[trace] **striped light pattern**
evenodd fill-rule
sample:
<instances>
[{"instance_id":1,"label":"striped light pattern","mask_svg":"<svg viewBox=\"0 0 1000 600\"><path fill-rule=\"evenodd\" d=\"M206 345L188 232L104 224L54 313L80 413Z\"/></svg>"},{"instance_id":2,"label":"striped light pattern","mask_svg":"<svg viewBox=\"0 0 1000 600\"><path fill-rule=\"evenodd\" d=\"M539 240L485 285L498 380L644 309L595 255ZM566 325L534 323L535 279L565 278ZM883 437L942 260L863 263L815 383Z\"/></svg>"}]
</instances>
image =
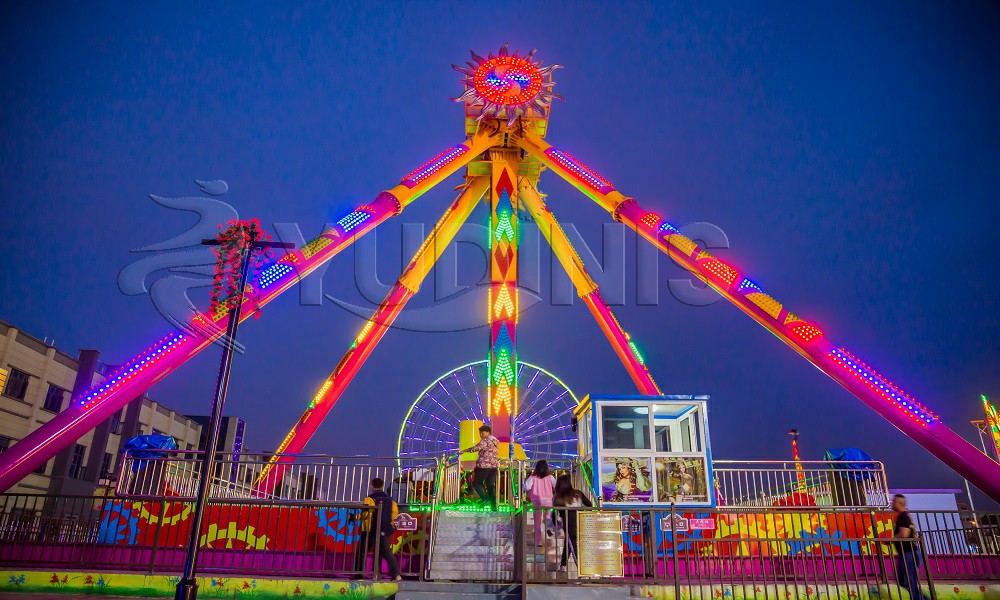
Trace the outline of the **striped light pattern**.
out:
<instances>
[{"instance_id":1,"label":"striped light pattern","mask_svg":"<svg viewBox=\"0 0 1000 600\"><path fill-rule=\"evenodd\" d=\"M422 181L430 177L442 169L447 165L462 156L469 148L464 145L458 145L445 150L414 171L410 173L401 182L409 188L413 188Z\"/></svg>"},{"instance_id":2,"label":"striped light pattern","mask_svg":"<svg viewBox=\"0 0 1000 600\"><path fill-rule=\"evenodd\" d=\"M175 350L189 339L186 335L180 332L175 332L161 340L133 359L107 378L103 384L93 390L79 401L84 409L89 409L122 386L141 374Z\"/></svg>"},{"instance_id":3,"label":"striped light pattern","mask_svg":"<svg viewBox=\"0 0 1000 600\"><path fill-rule=\"evenodd\" d=\"M491 281L487 307L490 326L490 347L488 356L489 386L486 408L496 433L501 440L509 439L511 418L517 412L518 380L514 366L517 362L516 331L518 297L517 282L517 227L515 189L513 183L514 172L505 160L494 163L492 179L490 251L491 261L490 273Z\"/></svg>"},{"instance_id":4,"label":"striped light pattern","mask_svg":"<svg viewBox=\"0 0 1000 600\"><path fill-rule=\"evenodd\" d=\"M938 420L938 416L900 389L893 383L863 362L844 348L832 348L827 355L840 367L917 423L922 427Z\"/></svg>"},{"instance_id":5,"label":"striped light pattern","mask_svg":"<svg viewBox=\"0 0 1000 600\"><path fill-rule=\"evenodd\" d=\"M611 183L568 153L554 148L549 148L544 152L547 156L569 171L575 178L588 187L600 193L605 194L615 189Z\"/></svg>"}]
</instances>

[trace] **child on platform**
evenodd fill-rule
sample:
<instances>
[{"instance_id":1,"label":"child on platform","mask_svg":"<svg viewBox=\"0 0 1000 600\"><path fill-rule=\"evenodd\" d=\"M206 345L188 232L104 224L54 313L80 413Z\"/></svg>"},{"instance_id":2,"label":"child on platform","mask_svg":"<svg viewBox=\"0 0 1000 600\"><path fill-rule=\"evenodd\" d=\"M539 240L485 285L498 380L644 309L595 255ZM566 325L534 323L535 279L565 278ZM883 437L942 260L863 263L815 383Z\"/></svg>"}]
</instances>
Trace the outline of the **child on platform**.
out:
<instances>
[{"instance_id":1,"label":"child on platform","mask_svg":"<svg viewBox=\"0 0 1000 600\"><path fill-rule=\"evenodd\" d=\"M539 460L535 465L533 472L527 479L524 486L535 510L534 520L535 530L535 545L539 547L543 545L544 524L547 520L550 512L548 509L552 507L555 484L555 477L551 475L547 461Z\"/></svg>"}]
</instances>

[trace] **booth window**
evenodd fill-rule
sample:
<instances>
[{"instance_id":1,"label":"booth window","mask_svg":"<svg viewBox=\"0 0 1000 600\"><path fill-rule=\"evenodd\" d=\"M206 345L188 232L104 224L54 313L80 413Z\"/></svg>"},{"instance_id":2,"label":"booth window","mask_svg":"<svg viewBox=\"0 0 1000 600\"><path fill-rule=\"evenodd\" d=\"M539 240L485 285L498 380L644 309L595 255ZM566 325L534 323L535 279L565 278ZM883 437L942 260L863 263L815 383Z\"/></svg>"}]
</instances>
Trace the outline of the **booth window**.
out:
<instances>
[{"instance_id":1,"label":"booth window","mask_svg":"<svg viewBox=\"0 0 1000 600\"><path fill-rule=\"evenodd\" d=\"M703 449L700 411L696 404L687 405L681 404L652 404L654 436L656 441L656 451L667 453L701 453Z\"/></svg>"},{"instance_id":2,"label":"booth window","mask_svg":"<svg viewBox=\"0 0 1000 600\"><path fill-rule=\"evenodd\" d=\"M649 421L648 416L649 409L647 405L605 405L601 407L602 417L603 448L610 449L645 450L650 449Z\"/></svg>"}]
</instances>

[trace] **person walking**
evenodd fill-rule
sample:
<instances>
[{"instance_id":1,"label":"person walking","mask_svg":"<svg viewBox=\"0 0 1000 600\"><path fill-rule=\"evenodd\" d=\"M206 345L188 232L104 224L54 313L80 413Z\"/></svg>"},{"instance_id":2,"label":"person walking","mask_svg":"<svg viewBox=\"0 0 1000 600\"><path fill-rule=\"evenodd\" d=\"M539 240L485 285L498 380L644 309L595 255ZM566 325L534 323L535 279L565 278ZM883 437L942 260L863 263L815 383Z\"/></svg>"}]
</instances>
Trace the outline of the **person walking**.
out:
<instances>
[{"instance_id":1,"label":"person walking","mask_svg":"<svg viewBox=\"0 0 1000 600\"><path fill-rule=\"evenodd\" d=\"M551 475L547 461L539 459L536 463L531 475L526 480L524 486L535 510L534 518L535 534L535 546L542 547L544 539L544 525L550 513L548 509L552 507L555 485L555 477Z\"/></svg>"},{"instance_id":2,"label":"person walking","mask_svg":"<svg viewBox=\"0 0 1000 600\"><path fill-rule=\"evenodd\" d=\"M911 600L926 600L919 583L917 567L920 561L916 529L907 508L907 501L905 496L901 494L895 494L892 501L892 509L896 516L893 533L893 537L900 541L894 541L893 545L896 552L896 578L899 586L905 588L909 593Z\"/></svg>"},{"instance_id":3,"label":"person walking","mask_svg":"<svg viewBox=\"0 0 1000 600\"><path fill-rule=\"evenodd\" d=\"M580 491L574 488L569 475L563 474L557 478L554 491L553 506L558 507L576 508L583 507L593 507L592 502ZM567 568L569 552L573 553L574 559L578 565L577 552L578 529L576 511L563 510L561 517L566 532L566 536L560 564L560 571Z\"/></svg>"},{"instance_id":4,"label":"person walking","mask_svg":"<svg viewBox=\"0 0 1000 600\"><path fill-rule=\"evenodd\" d=\"M380 516L378 523L373 523L373 516L377 511L373 510L367 511L362 524L362 538L367 544L367 549L363 552L373 551L377 543L379 549L378 555L387 562L392 579L398 581L402 579L402 575L399 569L397 561L391 550L390 539L395 530L393 522L398 514L398 505L389 494L384 491L384 480L380 478L372 478L370 485L371 491L364 500L365 505L377 509ZM374 567L377 573L381 573L381 560Z\"/></svg>"},{"instance_id":5,"label":"person walking","mask_svg":"<svg viewBox=\"0 0 1000 600\"><path fill-rule=\"evenodd\" d=\"M460 455L469 452L478 452L474 471L473 488L483 504L489 503L493 511L497 510L496 493L496 484L498 476L499 454L499 440L493 436L491 427L484 425L479 428L480 441L472 447L461 451Z\"/></svg>"}]
</instances>

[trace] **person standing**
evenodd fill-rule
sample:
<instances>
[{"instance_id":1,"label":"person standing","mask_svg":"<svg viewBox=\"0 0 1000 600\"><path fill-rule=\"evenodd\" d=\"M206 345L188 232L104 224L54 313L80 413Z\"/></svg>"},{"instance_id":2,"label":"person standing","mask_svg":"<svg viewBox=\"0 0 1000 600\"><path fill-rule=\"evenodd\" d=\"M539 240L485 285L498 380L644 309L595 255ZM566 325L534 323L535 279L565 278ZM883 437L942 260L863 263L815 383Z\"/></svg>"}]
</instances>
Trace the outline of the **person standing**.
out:
<instances>
[{"instance_id":1,"label":"person standing","mask_svg":"<svg viewBox=\"0 0 1000 600\"><path fill-rule=\"evenodd\" d=\"M379 550L379 556L387 562L392 580L398 581L403 579L396 560L391 550L390 539L395 530L393 522L398 514L398 505L389 494L384 491L384 480L380 478L373 478L370 484L371 492L364 500L364 504L377 510L368 511L362 524L362 539L366 541L368 549L363 552L373 551L377 543ZM373 514L379 514L379 520L378 524L373 524ZM380 573L381 569L381 561L373 567Z\"/></svg>"},{"instance_id":2,"label":"person standing","mask_svg":"<svg viewBox=\"0 0 1000 600\"><path fill-rule=\"evenodd\" d=\"M555 507L579 508L584 507L593 507L592 502L580 491L574 488L569 475L563 474L556 481L553 502ZM571 551L578 565L577 552L578 529L576 511L564 510L560 518L564 524L566 535L560 566L560 570L566 569L568 562L568 556Z\"/></svg>"},{"instance_id":3,"label":"person standing","mask_svg":"<svg viewBox=\"0 0 1000 600\"><path fill-rule=\"evenodd\" d=\"M473 485L474 490L484 504L488 503L495 512L497 508L496 497L496 484L498 476L499 454L499 440L493 436L491 427L484 425L479 428L480 441L472 447L461 451L460 455L466 452L478 452L474 470Z\"/></svg>"},{"instance_id":4,"label":"person standing","mask_svg":"<svg viewBox=\"0 0 1000 600\"><path fill-rule=\"evenodd\" d=\"M892 501L892 509L896 516L893 533L893 537L900 541L894 541L893 545L896 552L896 578L899 586L905 588L909 593L911 600L926 600L919 583L917 567L918 563L917 534L913 521L907 509L907 501L905 496L901 494L895 494Z\"/></svg>"},{"instance_id":5,"label":"person standing","mask_svg":"<svg viewBox=\"0 0 1000 600\"><path fill-rule=\"evenodd\" d=\"M548 518L549 510L553 505L553 500L555 484L555 477L551 475L547 461L539 459L536 463L532 473L527 479L524 486L535 510L534 518L535 534L535 544L538 548L543 545L544 524Z\"/></svg>"}]
</instances>

